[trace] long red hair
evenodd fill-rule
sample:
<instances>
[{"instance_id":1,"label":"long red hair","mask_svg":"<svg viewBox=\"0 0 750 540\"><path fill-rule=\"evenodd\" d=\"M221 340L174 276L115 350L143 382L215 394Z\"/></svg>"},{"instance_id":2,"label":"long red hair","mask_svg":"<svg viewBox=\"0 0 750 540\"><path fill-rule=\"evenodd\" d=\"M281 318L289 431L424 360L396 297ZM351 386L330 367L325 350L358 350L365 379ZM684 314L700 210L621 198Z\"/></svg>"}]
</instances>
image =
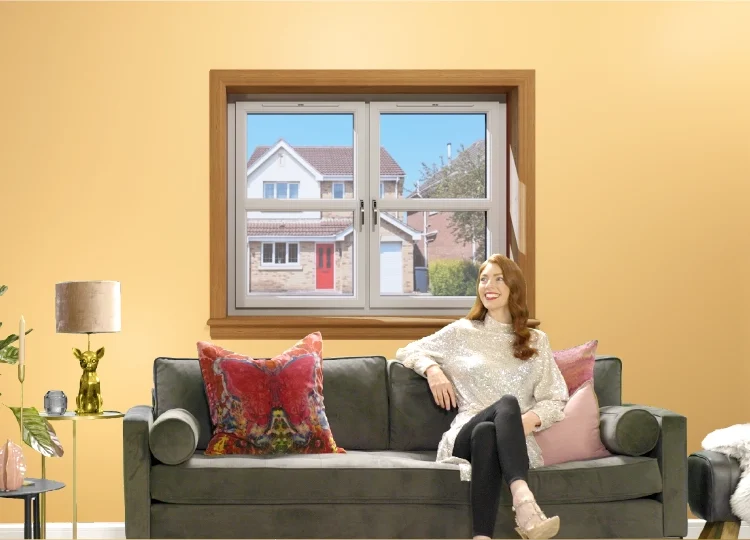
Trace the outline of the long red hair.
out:
<instances>
[{"instance_id":1,"label":"long red hair","mask_svg":"<svg viewBox=\"0 0 750 540\"><path fill-rule=\"evenodd\" d=\"M538 351L530 346L531 331L528 327L528 309L526 301L526 283L520 268L514 261L500 254L492 254L480 267L476 286L477 296L474 304L465 318L469 320L484 320L488 312L481 300L479 293L481 274L489 264L494 263L501 269L504 281L510 290L508 305L511 316L513 328L516 337L513 344L514 357L524 360L531 358Z\"/></svg>"}]
</instances>

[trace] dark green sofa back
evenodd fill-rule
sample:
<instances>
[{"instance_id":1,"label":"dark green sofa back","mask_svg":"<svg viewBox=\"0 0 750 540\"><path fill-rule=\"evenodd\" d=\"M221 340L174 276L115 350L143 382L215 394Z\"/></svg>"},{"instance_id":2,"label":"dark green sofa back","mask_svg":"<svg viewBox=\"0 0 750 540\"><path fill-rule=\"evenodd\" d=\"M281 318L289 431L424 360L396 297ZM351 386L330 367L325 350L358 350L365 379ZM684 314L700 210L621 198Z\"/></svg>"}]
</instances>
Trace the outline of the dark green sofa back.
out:
<instances>
[{"instance_id":1,"label":"dark green sofa back","mask_svg":"<svg viewBox=\"0 0 750 540\"><path fill-rule=\"evenodd\" d=\"M346 450L435 450L443 432L447 430L456 413L442 410L435 405L425 379L395 361L388 361L382 356L324 358L324 401L327 417L337 444ZM153 403L155 419L171 408L183 408L191 412L199 422L200 430L198 449L204 450L212 434L210 415L199 365L197 359L159 357L155 360L153 370ZM621 361L614 357L598 357L595 364L595 389L601 406L621 405Z\"/></svg>"}]
</instances>

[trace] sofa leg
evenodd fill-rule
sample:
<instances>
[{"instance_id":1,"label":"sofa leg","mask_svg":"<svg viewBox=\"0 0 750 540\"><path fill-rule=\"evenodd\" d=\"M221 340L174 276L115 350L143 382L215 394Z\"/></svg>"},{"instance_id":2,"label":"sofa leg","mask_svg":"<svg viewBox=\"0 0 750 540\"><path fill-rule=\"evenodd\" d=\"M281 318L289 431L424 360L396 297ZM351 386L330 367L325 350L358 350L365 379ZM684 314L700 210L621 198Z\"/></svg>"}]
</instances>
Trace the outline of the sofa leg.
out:
<instances>
[{"instance_id":1,"label":"sofa leg","mask_svg":"<svg viewBox=\"0 0 750 540\"><path fill-rule=\"evenodd\" d=\"M741 523L739 522L707 522L704 526L699 536L700 539L717 539L736 540L738 537Z\"/></svg>"}]
</instances>

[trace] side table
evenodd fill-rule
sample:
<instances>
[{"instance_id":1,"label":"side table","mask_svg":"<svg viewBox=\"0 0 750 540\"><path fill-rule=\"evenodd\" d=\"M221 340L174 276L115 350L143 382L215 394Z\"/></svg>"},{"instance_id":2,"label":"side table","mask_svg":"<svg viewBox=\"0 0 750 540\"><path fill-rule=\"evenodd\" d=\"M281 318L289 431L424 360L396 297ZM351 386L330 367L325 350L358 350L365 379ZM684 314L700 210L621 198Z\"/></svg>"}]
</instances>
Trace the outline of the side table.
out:
<instances>
[{"instance_id":1,"label":"side table","mask_svg":"<svg viewBox=\"0 0 750 540\"><path fill-rule=\"evenodd\" d=\"M72 421L73 449L73 471L72 490L73 506L72 529L72 539L77 539L77 447L77 432L76 428L79 421L96 420L104 420L122 418L125 414L117 411L104 411L98 414L92 414L80 415L73 412L67 412L61 415L49 414L41 410L39 415L50 421ZM46 498L44 494L41 495L41 538L46 538ZM42 478L46 479L46 458L42 455Z\"/></svg>"},{"instance_id":2,"label":"side table","mask_svg":"<svg viewBox=\"0 0 750 540\"><path fill-rule=\"evenodd\" d=\"M24 499L24 539L41 538L40 515L39 503L40 496L44 497L47 492L58 490L66 486L63 483L51 480L43 479L27 478L33 483L30 485L24 485L20 489L12 491L0 491L0 498Z\"/></svg>"}]
</instances>

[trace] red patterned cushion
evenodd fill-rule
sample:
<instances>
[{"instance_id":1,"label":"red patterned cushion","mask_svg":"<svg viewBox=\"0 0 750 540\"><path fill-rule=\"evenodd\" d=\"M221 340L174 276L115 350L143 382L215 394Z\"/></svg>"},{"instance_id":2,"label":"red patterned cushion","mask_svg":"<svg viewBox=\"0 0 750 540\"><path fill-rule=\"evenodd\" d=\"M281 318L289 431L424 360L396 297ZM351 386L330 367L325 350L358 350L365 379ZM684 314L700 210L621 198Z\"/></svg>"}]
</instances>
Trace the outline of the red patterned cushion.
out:
<instances>
[{"instance_id":1,"label":"red patterned cushion","mask_svg":"<svg viewBox=\"0 0 750 540\"><path fill-rule=\"evenodd\" d=\"M246 454L255 455L345 453L336 444L328 423L323 402L322 337L318 331L305 337L288 350L271 359L256 359L229 351L209 342L198 342L199 361L208 400L214 434L206 447L205 455Z\"/></svg>"},{"instance_id":2,"label":"red patterned cushion","mask_svg":"<svg viewBox=\"0 0 750 540\"><path fill-rule=\"evenodd\" d=\"M567 384L568 390L570 396L587 381L593 381L593 374L597 348L598 344L598 340L593 340L578 346L560 351L553 352L554 357L559 368Z\"/></svg>"}]
</instances>

